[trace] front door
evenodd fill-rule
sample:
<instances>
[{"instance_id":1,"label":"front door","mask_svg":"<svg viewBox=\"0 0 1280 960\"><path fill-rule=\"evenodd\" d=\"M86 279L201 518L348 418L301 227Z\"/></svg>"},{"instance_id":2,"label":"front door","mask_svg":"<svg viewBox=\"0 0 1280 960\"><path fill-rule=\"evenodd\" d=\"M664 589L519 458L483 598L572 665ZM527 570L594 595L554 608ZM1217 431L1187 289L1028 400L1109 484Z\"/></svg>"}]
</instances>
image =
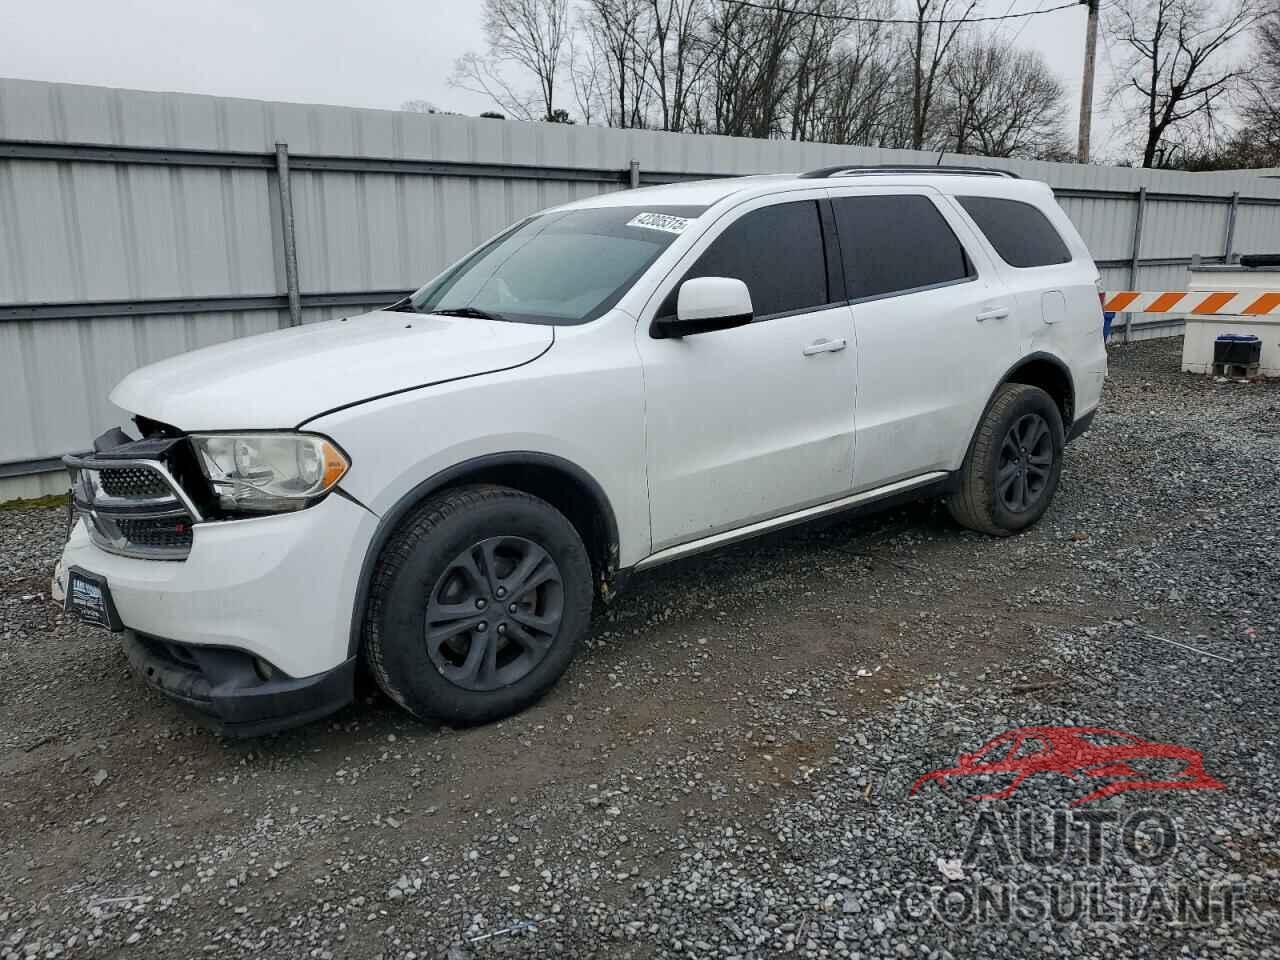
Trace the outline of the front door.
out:
<instances>
[{"instance_id":1,"label":"front door","mask_svg":"<svg viewBox=\"0 0 1280 960\"><path fill-rule=\"evenodd\" d=\"M722 216L659 288L637 327L637 346L644 366L648 473L653 547L654 551L833 499L848 492L852 478L854 410L857 379L857 352L852 319L834 259L828 269L832 229L823 191L812 190L752 200ZM649 326L652 317L674 312L679 282L702 275L743 279L751 293L754 320L745 326L673 339L653 339Z\"/></svg>"}]
</instances>

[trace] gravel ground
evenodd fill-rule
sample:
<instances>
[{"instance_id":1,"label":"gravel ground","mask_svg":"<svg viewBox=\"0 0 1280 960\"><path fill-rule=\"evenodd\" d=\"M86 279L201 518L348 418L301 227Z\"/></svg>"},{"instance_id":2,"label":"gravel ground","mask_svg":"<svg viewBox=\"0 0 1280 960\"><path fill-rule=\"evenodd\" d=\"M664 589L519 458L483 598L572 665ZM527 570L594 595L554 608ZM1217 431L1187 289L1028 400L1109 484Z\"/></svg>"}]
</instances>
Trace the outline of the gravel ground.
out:
<instances>
[{"instance_id":1,"label":"gravel ground","mask_svg":"<svg viewBox=\"0 0 1280 960\"><path fill-rule=\"evenodd\" d=\"M1091 434L1071 447L1057 502L1035 531L1001 542L961 531L933 504L779 536L644 576L594 624L590 646L550 697L518 718L466 732L417 724L371 693L330 721L255 742L223 741L200 730L130 677L117 643L64 620L47 598L49 573L65 532L59 510L0 512L0 957L657 957L1280 956L1280 703L1275 662L1280 653L1280 387L1216 382L1177 373L1177 339L1115 348L1105 405ZM1036 774L1005 799L968 800L1011 784L1011 775L911 789L916 779L1014 726L1100 726L1198 750L1221 789L1132 791L1069 806L1111 780Z\"/></svg>"}]
</instances>

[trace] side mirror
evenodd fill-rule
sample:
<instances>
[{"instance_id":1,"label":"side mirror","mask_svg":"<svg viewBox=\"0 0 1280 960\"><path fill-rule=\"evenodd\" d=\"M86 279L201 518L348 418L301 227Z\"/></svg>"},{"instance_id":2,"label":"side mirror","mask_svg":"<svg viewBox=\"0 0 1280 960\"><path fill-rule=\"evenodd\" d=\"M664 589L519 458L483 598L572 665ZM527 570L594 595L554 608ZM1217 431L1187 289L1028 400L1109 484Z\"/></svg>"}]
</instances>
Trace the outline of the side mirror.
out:
<instances>
[{"instance_id":1,"label":"side mirror","mask_svg":"<svg viewBox=\"0 0 1280 960\"><path fill-rule=\"evenodd\" d=\"M698 277L684 281L679 288L676 317L655 318L651 328L653 338L675 338L745 325L753 320L753 309L749 290L744 282L736 278L716 277Z\"/></svg>"}]
</instances>

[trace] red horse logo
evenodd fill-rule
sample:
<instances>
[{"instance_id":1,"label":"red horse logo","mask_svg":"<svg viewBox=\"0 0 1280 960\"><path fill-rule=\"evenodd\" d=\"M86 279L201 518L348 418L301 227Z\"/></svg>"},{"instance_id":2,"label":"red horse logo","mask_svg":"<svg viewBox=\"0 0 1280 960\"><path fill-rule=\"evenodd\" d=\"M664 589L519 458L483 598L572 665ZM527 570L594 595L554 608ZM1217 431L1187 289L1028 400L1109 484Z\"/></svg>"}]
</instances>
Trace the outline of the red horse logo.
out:
<instances>
[{"instance_id":1,"label":"red horse logo","mask_svg":"<svg viewBox=\"0 0 1280 960\"><path fill-rule=\"evenodd\" d=\"M1122 731L1096 727L1054 726L1032 726L1011 729L992 739L973 752L960 755L956 766L932 771L919 778L911 788L911 795L932 780L945 789L954 777L1012 775L1011 783L998 791L969 797L973 800L1008 798L1027 777L1041 773L1057 773L1076 781L1084 777L1111 781L1070 803L1075 806L1132 790L1170 790L1225 789L1225 784L1205 772L1200 751L1174 744L1152 742ZM1135 764L1140 768L1175 765L1165 776L1157 776L1147 770L1135 769Z\"/></svg>"}]
</instances>

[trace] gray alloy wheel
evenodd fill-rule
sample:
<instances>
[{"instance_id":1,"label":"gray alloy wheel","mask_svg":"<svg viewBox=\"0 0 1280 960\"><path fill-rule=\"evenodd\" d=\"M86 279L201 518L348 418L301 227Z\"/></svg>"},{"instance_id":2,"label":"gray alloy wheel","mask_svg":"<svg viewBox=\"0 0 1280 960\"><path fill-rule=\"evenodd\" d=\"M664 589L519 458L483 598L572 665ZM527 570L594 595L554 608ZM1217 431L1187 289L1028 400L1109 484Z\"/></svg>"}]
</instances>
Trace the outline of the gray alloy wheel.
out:
<instances>
[{"instance_id":1,"label":"gray alloy wheel","mask_svg":"<svg viewBox=\"0 0 1280 960\"><path fill-rule=\"evenodd\" d=\"M1050 427L1044 418L1036 413L1029 413L1016 420L1003 439L996 477L996 491L1005 508L1014 513L1024 513L1034 508L1048 488L1054 462L1054 448Z\"/></svg>"},{"instance_id":2,"label":"gray alloy wheel","mask_svg":"<svg viewBox=\"0 0 1280 960\"><path fill-rule=\"evenodd\" d=\"M547 502L522 491L487 483L444 489L423 502L401 524L384 549L373 579L365 616L363 655L380 687L393 700L417 716L462 725L489 722L519 712L546 693L567 668L589 628L593 594L592 564L580 535L567 518Z\"/></svg>"},{"instance_id":3,"label":"gray alloy wheel","mask_svg":"<svg viewBox=\"0 0 1280 960\"><path fill-rule=\"evenodd\" d=\"M1055 401L1044 390L1028 384L1008 383L1000 385L979 424L957 477L959 490L947 499L948 509L957 521L968 528L996 536L1009 536L1034 524L1049 507L1057 487L1063 465L1065 441L1062 412Z\"/></svg>"},{"instance_id":4,"label":"gray alloy wheel","mask_svg":"<svg viewBox=\"0 0 1280 960\"><path fill-rule=\"evenodd\" d=\"M428 599L424 634L428 656L447 680L467 690L489 691L513 684L529 674L547 655L560 629L564 611L564 586L560 569L546 550L526 538L515 536L500 536L484 539L457 554L436 582Z\"/></svg>"}]
</instances>

